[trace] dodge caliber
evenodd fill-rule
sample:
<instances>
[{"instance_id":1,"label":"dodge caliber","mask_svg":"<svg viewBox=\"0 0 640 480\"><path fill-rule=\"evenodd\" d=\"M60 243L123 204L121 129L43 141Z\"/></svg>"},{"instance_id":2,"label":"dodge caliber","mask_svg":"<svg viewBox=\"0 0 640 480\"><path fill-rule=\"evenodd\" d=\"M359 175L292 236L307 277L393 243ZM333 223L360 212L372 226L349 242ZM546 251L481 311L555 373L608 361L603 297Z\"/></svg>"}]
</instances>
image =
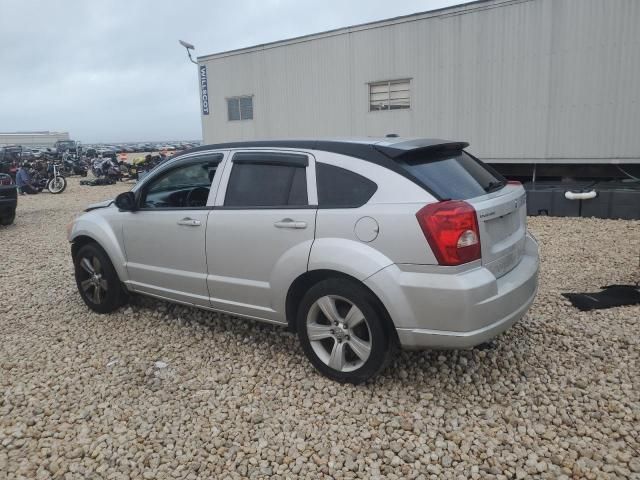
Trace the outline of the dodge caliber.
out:
<instances>
[{"instance_id":1,"label":"dodge caliber","mask_svg":"<svg viewBox=\"0 0 640 480\"><path fill-rule=\"evenodd\" d=\"M320 373L340 382L360 383L377 374L389 362L395 349L468 348L493 338L523 317L536 295L539 259L537 243L526 230L525 190L519 183L510 182L468 152L468 143L428 139L383 138L379 139L257 141L211 145L193 148L164 163L116 199L91 206L68 227L78 291L89 309L105 314L122 306L133 293L285 326L296 332L307 358Z\"/></svg>"}]
</instances>

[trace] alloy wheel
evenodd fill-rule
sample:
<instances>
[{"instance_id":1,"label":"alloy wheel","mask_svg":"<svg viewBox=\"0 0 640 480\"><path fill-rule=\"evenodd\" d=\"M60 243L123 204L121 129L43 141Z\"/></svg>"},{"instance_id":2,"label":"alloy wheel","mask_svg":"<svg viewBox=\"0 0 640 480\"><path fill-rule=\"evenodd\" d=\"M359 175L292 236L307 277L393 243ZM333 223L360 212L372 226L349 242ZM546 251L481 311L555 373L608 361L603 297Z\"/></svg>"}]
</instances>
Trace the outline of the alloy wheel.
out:
<instances>
[{"instance_id":1,"label":"alloy wheel","mask_svg":"<svg viewBox=\"0 0 640 480\"><path fill-rule=\"evenodd\" d=\"M81 272L80 287L90 301L97 305L101 304L105 299L108 288L108 284L107 280L103 278L103 270L99 259L95 256L91 257L92 258L83 257L80 262Z\"/></svg>"},{"instance_id":2,"label":"alloy wheel","mask_svg":"<svg viewBox=\"0 0 640 480\"><path fill-rule=\"evenodd\" d=\"M371 340L372 336L367 320L361 310L351 301L343 297L332 295L327 295L320 298L313 303L308 313L306 323L307 335L312 348L320 360L332 369L342 372L348 372L356 370L363 366L370 357L372 346Z\"/></svg>"}]
</instances>

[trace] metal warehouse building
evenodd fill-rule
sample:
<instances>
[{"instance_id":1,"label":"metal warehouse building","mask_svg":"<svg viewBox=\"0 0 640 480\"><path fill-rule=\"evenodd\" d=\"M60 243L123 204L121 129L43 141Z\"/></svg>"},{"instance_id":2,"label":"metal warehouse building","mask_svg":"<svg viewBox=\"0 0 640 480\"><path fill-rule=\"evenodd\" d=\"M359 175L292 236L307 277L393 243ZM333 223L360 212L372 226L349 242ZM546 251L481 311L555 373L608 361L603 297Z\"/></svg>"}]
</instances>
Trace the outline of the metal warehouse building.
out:
<instances>
[{"instance_id":1,"label":"metal warehouse building","mask_svg":"<svg viewBox=\"0 0 640 480\"><path fill-rule=\"evenodd\" d=\"M206 143L237 140L304 137L375 136L391 134L465 140L471 143L471 152L492 163L640 163L640 0L485 0L246 48L199 57L203 138Z\"/></svg>"},{"instance_id":2,"label":"metal warehouse building","mask_svg":"<svg viewBox=\"0 0 640 480\"><path fill-rule=\"evenodd\" d=\"M10 145L33 146L52 147L58 140L69 140L70 138L68 132L59 132L38 131L34 132L18 132L0 133L0 145Z\"/></svg>"}]
</instances>

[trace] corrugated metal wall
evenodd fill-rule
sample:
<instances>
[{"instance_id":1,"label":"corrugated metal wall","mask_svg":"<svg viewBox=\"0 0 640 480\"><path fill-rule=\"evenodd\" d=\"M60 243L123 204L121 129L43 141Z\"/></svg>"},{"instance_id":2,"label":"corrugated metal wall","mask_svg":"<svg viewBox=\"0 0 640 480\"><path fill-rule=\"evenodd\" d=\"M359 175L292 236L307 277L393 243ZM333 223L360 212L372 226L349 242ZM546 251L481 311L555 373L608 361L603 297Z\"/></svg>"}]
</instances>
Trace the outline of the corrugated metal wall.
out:
<instances>
[{"instance_id":1,"label":"corrugated metal wall","mask_svg":"<svg viewBox=\"0 0 640 480\"><path fill-rule=\"evenodd\" d=\"M203 136L206 143L245 139L301 137L403 135L469 140L473 152L490 161L557 162L640 162L640 33L640 0L496 0L334 31L298 39L199 58L207 66L211 115L203 116ZM368 82L411 77L411 110L368 112ZM254 120L227 122L226 96L254 94Z\"/></svg>"},{"instance_id":2,"label":"corrugated metal wall","mask_svg":"<svg viewBox=\"0 0 640 480\"><path fill-rule=\"evenodd\" d=\"M38 146L53 146L57 140L69 140L69 132L19 132L17 133L0 133L0 145L20 145L25 146L29 145Z\"/></svg>"}]
</instances>

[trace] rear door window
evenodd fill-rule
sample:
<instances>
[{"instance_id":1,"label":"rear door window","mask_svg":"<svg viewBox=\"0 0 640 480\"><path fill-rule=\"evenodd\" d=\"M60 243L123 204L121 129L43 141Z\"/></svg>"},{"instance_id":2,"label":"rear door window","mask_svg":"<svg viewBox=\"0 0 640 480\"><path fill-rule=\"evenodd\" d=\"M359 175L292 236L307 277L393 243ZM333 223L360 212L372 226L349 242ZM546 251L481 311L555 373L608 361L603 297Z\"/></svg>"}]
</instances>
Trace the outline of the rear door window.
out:
<instances>
[{"instance_id":1,"label":"rear door window","mask_svg":"<svg viewBox=\"0 0 640 480\"><path fill-rule=\"evenodd\" d=\"M417 178L426 189L442 199L449 199L464 200L484 195L500 189L506 184L506 180L489 166L481 162L463 151L453 152L446 152L422 154L418 152L403 157L404 166L413 176Z\"/></svg>"},{"instance_id":2,"label":"rear door window","mask_svg":"<svg viewBox=\"0 0 640 480\"><path fill-rule=\"evenodd\" d=\"M238 153L234 156L232 168L225 197L224 206L249 208L256 207L260 208L271 207L299 207L308 205L306 170L308 162L307 156L294 154L265 152L250 153Z\"/></svg>"},{"instance_id":3,"label":"rear door window","mask_svg":"<svg viewBox=\"0 0 640 480\"><path fill-rule=\"evenodd\" d=\"M318 197L318 204L320 208L356 208L365 204L373 195L377 189L377 184L370 180L360 175L345 169L324 163L316 162L316 170Z\"/></svg>"}]
</instances>

